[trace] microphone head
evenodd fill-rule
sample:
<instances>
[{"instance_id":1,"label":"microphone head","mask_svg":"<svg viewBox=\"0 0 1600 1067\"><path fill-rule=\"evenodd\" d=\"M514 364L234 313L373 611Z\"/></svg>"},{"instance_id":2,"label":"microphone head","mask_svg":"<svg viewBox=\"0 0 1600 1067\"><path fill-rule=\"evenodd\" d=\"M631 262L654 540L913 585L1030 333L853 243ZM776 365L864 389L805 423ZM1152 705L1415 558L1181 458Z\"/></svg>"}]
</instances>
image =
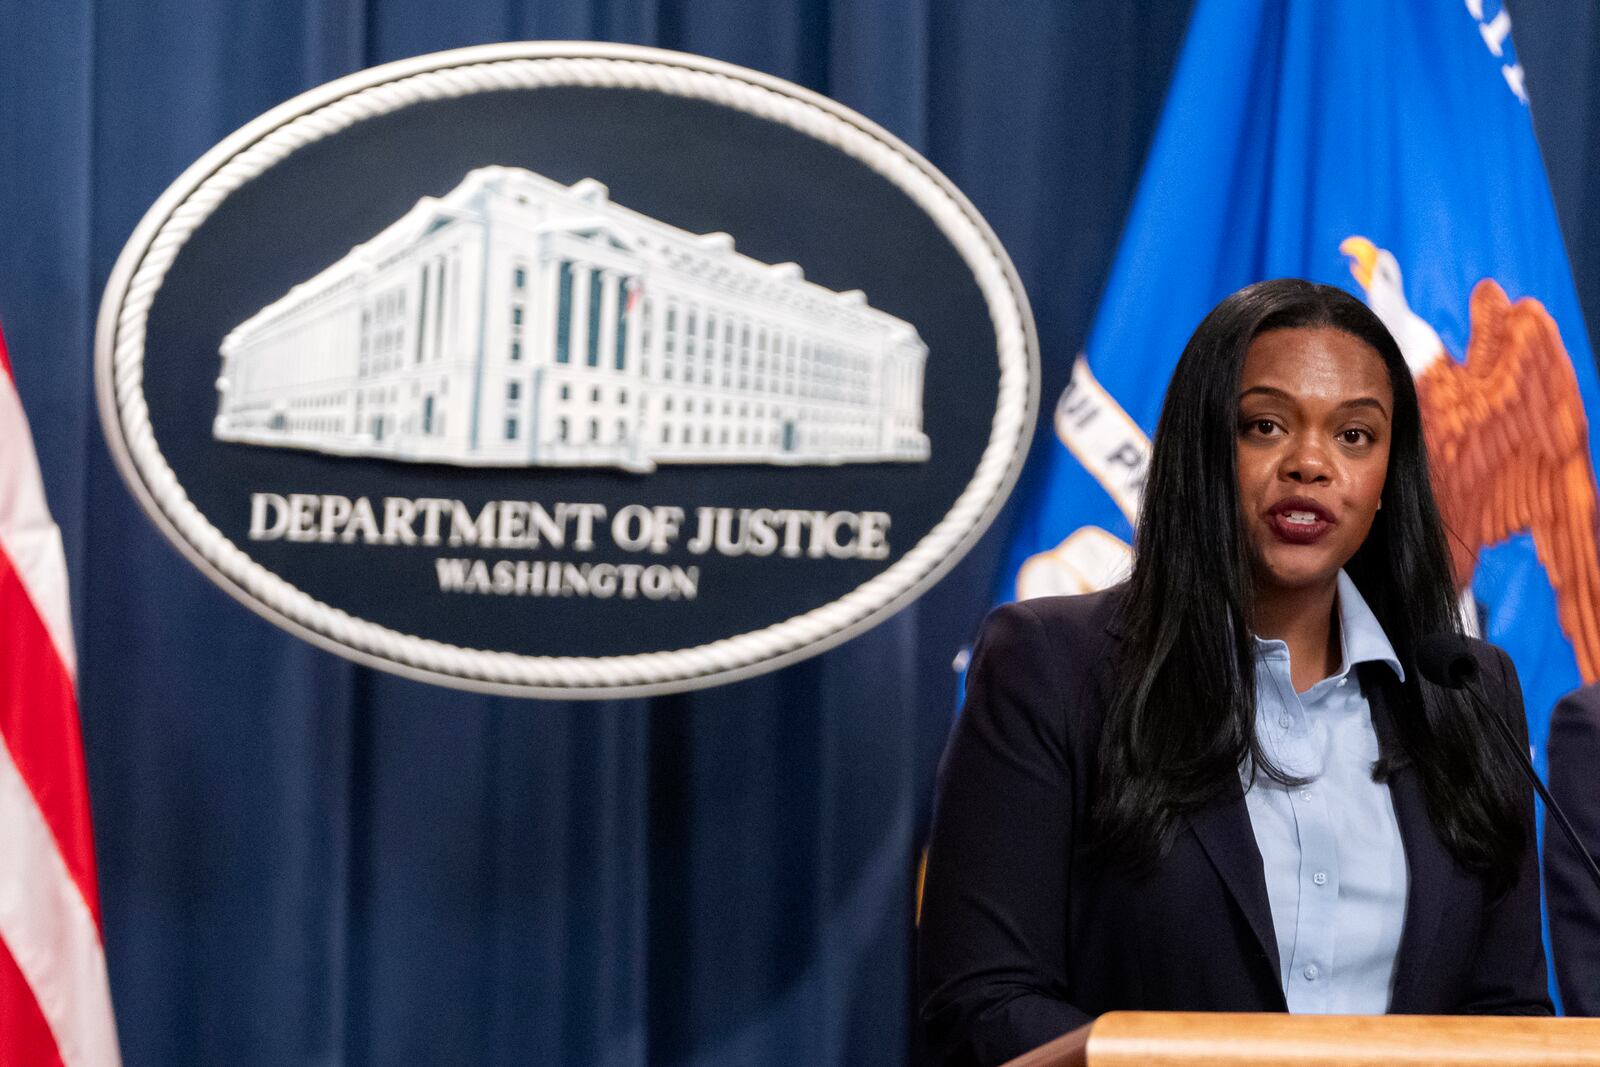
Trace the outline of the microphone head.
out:
<instances>
[{"instance_id":1,"label":"microphone head","mask_svg":"<svg viewBox=\"0 0 1600 1067\"><path fill-rule=\"evenodd\" d=\"M1448 632L1425 634L1418 642L1416 649L1416 663L1423 677L1437 686L1450 689L1461 689L1477 674L1477 664L1468 639L1461 635Z\"/></svg>"}]
</instances>

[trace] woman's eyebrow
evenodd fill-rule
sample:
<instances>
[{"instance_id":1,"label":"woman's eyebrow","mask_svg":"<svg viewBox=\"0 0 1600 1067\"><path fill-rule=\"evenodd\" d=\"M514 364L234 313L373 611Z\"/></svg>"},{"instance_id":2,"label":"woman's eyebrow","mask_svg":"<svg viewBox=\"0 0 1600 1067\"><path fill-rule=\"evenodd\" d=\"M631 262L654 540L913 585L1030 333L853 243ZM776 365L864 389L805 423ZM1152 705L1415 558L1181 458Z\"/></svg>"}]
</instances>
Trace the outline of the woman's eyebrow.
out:
<instances>
[{"instance_id":1,"label":"woman's eyebrow","mask_svg":"<svg viewBox=\"0 0 1600 1067\"><path fill-rule=\"evenodd\" d=\"M1386 406L1376 398L1368 396L1363 396L1344 401L1339 406L1340 408L1367 407L1375 409L1387 418L1389 413Z\"/></svg>"}]
</instances>

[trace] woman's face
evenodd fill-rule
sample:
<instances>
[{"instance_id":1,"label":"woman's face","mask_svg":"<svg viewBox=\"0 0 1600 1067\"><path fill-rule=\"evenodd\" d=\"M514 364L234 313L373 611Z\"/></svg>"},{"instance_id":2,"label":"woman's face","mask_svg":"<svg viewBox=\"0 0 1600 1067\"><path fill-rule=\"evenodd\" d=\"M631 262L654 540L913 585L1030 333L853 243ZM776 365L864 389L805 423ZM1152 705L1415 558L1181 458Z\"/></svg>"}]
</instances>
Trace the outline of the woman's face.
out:
<instances>
[{"instance_id":1,"label":"woman's face","mask_svg":"<svg viewBox=\"0 0 1600 1067\"><path fill-rule=\"evenodd\" d=\"M1239 386L1237 462L1241 516L1251 556L1258 596L1329 585L1366 538L1381 501L1388 465L1393 397L1387 369L1379 354L1362 340L1335 328L1314 327L1274 330L1255 337L1246 353Z\"/></svg>"}]
</instances>

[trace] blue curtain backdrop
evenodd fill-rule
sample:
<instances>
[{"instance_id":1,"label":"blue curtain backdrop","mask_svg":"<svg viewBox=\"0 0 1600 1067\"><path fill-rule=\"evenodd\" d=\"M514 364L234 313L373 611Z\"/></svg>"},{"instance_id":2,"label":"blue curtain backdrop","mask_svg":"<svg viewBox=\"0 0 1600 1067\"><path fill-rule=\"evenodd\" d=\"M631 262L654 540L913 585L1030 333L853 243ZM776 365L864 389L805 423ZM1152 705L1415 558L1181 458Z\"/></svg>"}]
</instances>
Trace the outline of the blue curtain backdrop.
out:
<instances>
[{"instance_id":1,"label":"blue curtain backdrop","mask_svg":"<svg viewBox=\"0 0 1600 1067\"><path fill-rule=\"evenodd\" d=\"M1012 252L1032 298L1043 348L1045 405L1052 404L1089 324L1187 20L1188 4L951 0L460 0L440 5L411 0L0 0L0 314L70 559L108 959L127 1065L216 1064L893 1064L910 1060L911 878L955 689L950 663L985 611L1008 516L937 589L874 631L809 662L738 685L652 701L562 704L467 696L360 669L283 634L222 594L167 546L121 485L97 428L91 370L92 323L109 266L146 207L197 155L256 114L314 85L376 63L465 44L539 38L623 40L702 53L794 80L861 110L922 151L971 196ZM1600 197L1590 175L1600 156L1600 17L1591 0L1515 5L1515 36L1593 336L1600 336Z\"/></svg>"}]
</instances>

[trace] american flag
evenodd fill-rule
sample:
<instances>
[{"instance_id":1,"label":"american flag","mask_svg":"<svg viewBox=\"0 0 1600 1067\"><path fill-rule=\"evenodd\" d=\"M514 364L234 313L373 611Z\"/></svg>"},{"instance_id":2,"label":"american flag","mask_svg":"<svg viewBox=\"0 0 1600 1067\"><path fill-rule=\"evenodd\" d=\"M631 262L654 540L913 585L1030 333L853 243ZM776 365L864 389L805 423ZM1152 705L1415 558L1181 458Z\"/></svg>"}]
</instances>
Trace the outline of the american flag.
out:
<instances>
[{"instance_id":1,"label":"american flag","mask_svg":"<svg viewBox=\"0 0 1600 1067\"><path fill-rule=\"evenodd\" d=\"M48 511L35 452L4 344L0 337L0 1063L45 1067L115 1067L120 1062L102 942L87 788L76 699L76 660L70 625L66 571L59 532Z\"/></svg>"}]
</instances>

